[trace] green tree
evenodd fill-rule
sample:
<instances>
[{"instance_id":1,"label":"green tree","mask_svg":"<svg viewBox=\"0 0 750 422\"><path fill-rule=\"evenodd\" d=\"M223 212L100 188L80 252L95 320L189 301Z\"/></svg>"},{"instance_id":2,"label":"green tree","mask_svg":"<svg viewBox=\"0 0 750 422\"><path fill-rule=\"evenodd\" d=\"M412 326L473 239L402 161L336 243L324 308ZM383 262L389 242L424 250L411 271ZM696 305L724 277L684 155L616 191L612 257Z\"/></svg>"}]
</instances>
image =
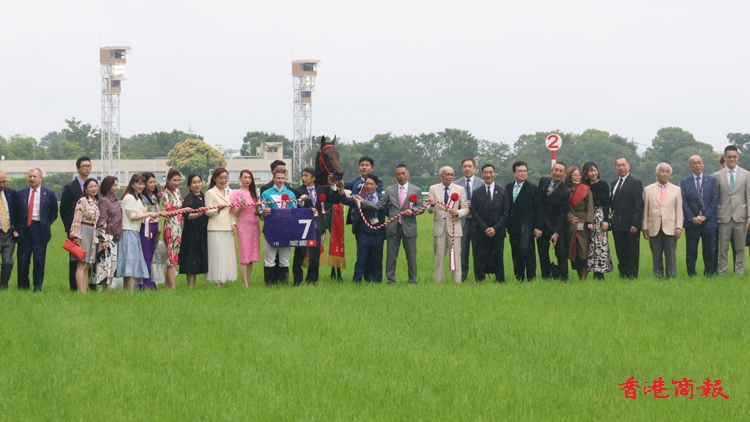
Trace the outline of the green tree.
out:
<instances>
[{"instance_id":1,"label":"green tree","mask_svg":"<svg viewBox=\"0 0 750 422\"><path fill-rule=\"evenodd\" d=\"M93 159L101 156L101 137L99 129L93 127L89 124L84 124L74 118L64 120L68 127L61 130L62 138L63 139L78 145L82 150L82 155L86 155ZM55 142L48 142L47 148L49 148ZM67 156L63 158L79 158L77 157Z\"/></svg>"},{"instance_id":2,"label":"green tree","mask_svg":"<svg viewBox=\"0 0 750 422\"><path fill-rule=\"evenodd\" d=\"M726 136L730 143L731 144L737 147L741 154L744 153L750 152L750 134L744 133L730 133Z\"/></svg>"},{"instance_id":3,"label":"green tree","mask_svg":"<svg viewBox=\"0 0 750 422\"><path fill-rule=\"evenodd\" d=\"M40 147L45 149L50 145L63 140L65 138L61 132L53 131L50 132L40 139L39 144Z\"/></svg>"},{"instance_id":4,"label":"green tree","mask_svg":"<svg viewBox=\"0 0 750 422\"><path fill-rule=\"evenodd\" d=\"M37 146L37 142L35 138L22 135L13 135L12 137L0 146L0 152L7 160L21 160L44 159L44 150L43 150Z\"/></svg>"},{"instance_id":5,"label":"green tree","mask_svg":"<svg viewBox=\"0 0 750 422\"><path fill-rule=\"evenodd\" d=\"M653 138L651 147L647 148L645 155L649 161L662 162L669 162L677 149L693 147L698 143L692 134L678 127L666 127L657 130L657 136Z\"/></svg>"},{"instance_id":6,"label":"green tree","mask_svg":"<svg viewBox=\"0 0 750 422\"><path fill-rule=\"evenodd\" d=\"M225 167L226 161L220 152L202 140L190 138L176 144L168 154L169 159L166 164L177 169L182 173L186 175L193 172L198 173L207 178L209 170L219 167Z\"/></svg>"},{"instance_id":7,"label":"green tree","mask_svg":"<svg viewBox=\"0 0 750 422\"><path fill-rule=\"evenodd\" d=\"M156 132L145 134L137 134L121 140L121 154L122 158L133 159L142 159L158 157L166 157L171 150L180 142L190 139L203 139L201 135L190 134L176 129L171 132Z\"/></svg>"},{"instance_id":8,"label":"green tree","mask_svg":"<svg viewBox=\"0 0 750 422\"><path fill-rule=\"evenodd\" d=\"M581 168L585 162L592 161L596 163L600 170L602 179L609 183L617 177L615 169L615 160L620 157L625 157L631 165L631 170L635 175L639 168L641 159L637 153L637 145L629 141L624 137L601 130L595 129L588 129L582 133L572 136L573 140L567 146L564 142L557 159L570 166L574 165Z\"/></svg>"},{"instance_id":9,"label":"green tree","mask_svg":"<svg viewBox=\"0 0 750 422\"><path fill-rule=\"evenodd\" d=\"M639 174L645 184L655 180L655 170L657 165L663 162L668 163L673 167L672 182L677 184L681 178L689 174L688 160L691 155L701 155L707 168L703 171L708 172L717 166L712 145L697 141L692 134L678 127L666 127L658 130L657 135L652 141L652 146L646 150Z\"/></svg>"},{"instance_id":10,"label":"green tree","mask_svg":"<svg viewBox=\"0 0 750 422\"><path fill-rule=\"evenodd\" d=\"M55 159L59 160L70 159L75 159L86 154L83 147L78 144L68 140L63 139L63 140L48 144L45 153L46 159ZM95 159L99 157L89 157Z\"/></svg>"},{"instance_id":11,"label":"green tree","mask_svg":"<svg viewBox=\"0 0 750 422\"><path fill-rule=\"evenodd\" d=\"M247 132L243 140L243 144L240 150L240 155L254 157L259 155L259 151L258 148L264 143L271 143L280 142L283 146L283 157L288 158L293 158L293 143L284 136L273 133L269 133L261 131L254 131L252 132Z\"/></svg>"},{"instance_id":12,"label":"green tree","mask_svg":"<svg viewBox=\"0 0 750 422\"><path fill-rule=\"evenodd\" d=\"M487 164L493 164L496 168L502 168L506 166L511 157L511 150L510 146L504 143L493 142L484 140L480 140L478 143L477 153L474 157L477 164L477 174L480 174L482 165ZM459 157L454 157L456 162L468 156L463 156ZM455 167L457 172L459 167ZM459 162L456 166L460 165Z\"/></svg>"}]
</instances>

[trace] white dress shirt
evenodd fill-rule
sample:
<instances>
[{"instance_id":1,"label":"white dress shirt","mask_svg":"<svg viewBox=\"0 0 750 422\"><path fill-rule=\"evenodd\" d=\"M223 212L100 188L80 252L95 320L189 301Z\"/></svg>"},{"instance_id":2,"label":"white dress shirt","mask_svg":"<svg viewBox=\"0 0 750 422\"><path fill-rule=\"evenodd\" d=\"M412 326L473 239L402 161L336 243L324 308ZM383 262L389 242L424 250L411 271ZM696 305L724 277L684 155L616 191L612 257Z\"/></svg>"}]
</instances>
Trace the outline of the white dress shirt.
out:
<instances>
[{"instance_id":1,"label":"white dress shirt","mask_svg":"<svg viewBox=\"0 0 750 422\"><path fill-rule=\"evenodd\" d=\"M495 185L494 181L489 185L488 186L485 182L483 188L484 189L486 193L489 186L490 195L488 199L489 199L489 202L491 202L493 198L494 193L494 189Z\"/></svg>"},{"instance_id":2,"label":"white dress shirt","mask_svg":"<svg viewBox=\"0 0 750 422\"><path fill-rule=\"evenodd\" d=\"M29 193L30 197L34 191L34 200L32 212L32 221L40 221L40 187L35 189L31 188Z\"/></svg>"}]
</instances>

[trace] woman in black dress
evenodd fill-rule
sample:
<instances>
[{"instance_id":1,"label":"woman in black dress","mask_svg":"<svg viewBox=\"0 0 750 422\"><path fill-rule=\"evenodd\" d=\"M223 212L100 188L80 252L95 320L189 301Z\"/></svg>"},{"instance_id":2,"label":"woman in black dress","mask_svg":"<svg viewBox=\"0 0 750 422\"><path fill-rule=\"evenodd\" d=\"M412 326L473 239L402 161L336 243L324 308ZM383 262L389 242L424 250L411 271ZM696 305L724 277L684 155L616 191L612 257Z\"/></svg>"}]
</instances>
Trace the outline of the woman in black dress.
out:
<instances>
[{"instance_id":1,"label":"woman in black dress","mask_svg":"<svg viewBox=\"0 0 750 422\"><path fill-rule=\"evenodd\" d=\"M192 289L195 285L197 274L204 274L208 272L207 232L208 217L202 212L190 213L184 221L184 226L182 234L182 246L179 258L179 274L186 274L188 287ZM195 209L205 207L204 196L201 190L203 183L201 177L194 173L189 175L186 182L190 192L183 198L183 206Z\"/></svg>"},{"instance_id":2,"label":"woman in black dress","mask_svg":"<svg viewBox=\"0 0 750 422\"><path fill-rule=\"evenodd\" d=\"M594 199L594 229L591 233L591 237L589 245L588 264L588 271L593 271L595 280L604 280L604 273L613 271L613 264L609 246L607 232L609 228L610 191L607 182L601 179L601 174L597 165L593 162L586 162L583 166L583 183L589 185Z\"/></svg>"}]
</instances>

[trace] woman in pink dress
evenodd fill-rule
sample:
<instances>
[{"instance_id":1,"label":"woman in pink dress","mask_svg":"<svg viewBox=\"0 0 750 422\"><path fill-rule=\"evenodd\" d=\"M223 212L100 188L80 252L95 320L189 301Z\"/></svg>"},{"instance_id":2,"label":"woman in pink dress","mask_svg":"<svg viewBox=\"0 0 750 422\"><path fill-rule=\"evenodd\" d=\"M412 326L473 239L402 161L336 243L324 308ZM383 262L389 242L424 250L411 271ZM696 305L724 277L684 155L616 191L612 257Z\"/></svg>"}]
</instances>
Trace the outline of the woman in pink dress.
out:
<instances>
[{"instance_id":1,"label":"woman in pink dress","mask_svg":"<svg viewBox=\"0 0 750 422\"><path fill-rule=\"evenodd\" d=\"M231 208L233 214L237 219L237 237L240 255L240 263L241 275L244 287L248 287L248 282L252 269L252 262L260 262L260 231L258 217L258 207L255 205L258 201L256 186L252 172L248 170L241 170L240 177L241 188L232 191L230 195L230 200L233 205L245 204L249 206Z\"/></svg>"}]
</instances>

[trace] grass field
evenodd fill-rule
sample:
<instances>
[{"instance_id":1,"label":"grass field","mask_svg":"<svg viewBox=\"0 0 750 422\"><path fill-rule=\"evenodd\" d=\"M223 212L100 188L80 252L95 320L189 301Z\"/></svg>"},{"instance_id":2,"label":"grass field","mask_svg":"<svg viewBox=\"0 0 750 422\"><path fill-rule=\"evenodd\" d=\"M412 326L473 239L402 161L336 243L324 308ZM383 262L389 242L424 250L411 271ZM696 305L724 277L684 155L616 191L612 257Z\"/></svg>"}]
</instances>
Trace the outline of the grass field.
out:
<instances>
[{"instance_id":1,"label":"grass field","mask_svg":"<svg viewBox=\"0 0 750 422\"><path fill-rule=\"evenodd\" d=\"M749 286L746 277L685 278L683 239L678 250L680 279L664 281L651 277L651 256L644 241L641 251L641 279L623 282L610 273L605 282L559 282L435 284L431 279L433 261L429 215L420 219L419 285L363 285L329 281L325 267L318 286L265 288L260 265L254 269L249 290L233 282L220 291L205 283L188 292L183 277L178 277L178 290L131 294L121 291L74 294L67 292L67 264L62 250L63 230L57 222L49 249L45 290L39 294L17 291L13 275L9 291L0 291L0 420L604 420L747 420L749 412L750 372ZM618 386L632 375L642 386L662 376L671 396L675 394L671 381L685 377L695 379L695 398L656 399L640 390L637 400L627 400ZM699 397L698 386L707 378L720 379L730 399ZM346 276L351 279L356 244L349 234ZM511 275L510 247L506 247L506 275ZM399 274L405 274L405 260L400 256Z\"/></svg>"}]
</instances>

